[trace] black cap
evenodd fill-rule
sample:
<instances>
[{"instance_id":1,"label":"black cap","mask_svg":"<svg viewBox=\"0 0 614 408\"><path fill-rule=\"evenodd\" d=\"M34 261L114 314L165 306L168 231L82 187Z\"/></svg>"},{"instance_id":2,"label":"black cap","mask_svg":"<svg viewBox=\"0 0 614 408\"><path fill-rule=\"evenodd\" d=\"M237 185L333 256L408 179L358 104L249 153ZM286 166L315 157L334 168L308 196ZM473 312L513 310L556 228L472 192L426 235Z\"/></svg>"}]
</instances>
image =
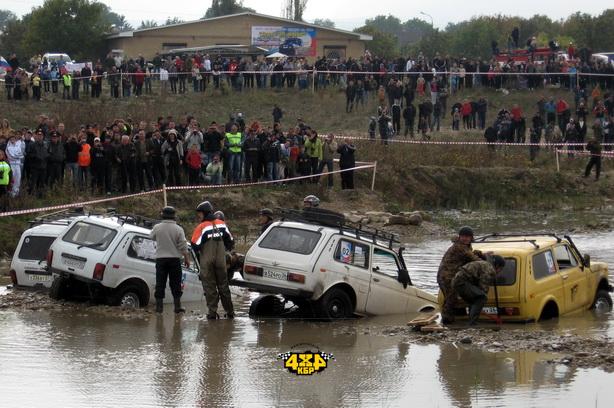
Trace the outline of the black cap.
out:
<instances>
[{"instance_id":1,"label":"black cap","mask_svg":"<svg viewBox=\"0 0 614 408\"><path fill-rule=\"evenodd\" d=\"M174 207L170 206L167 206L163 208L161 212L161 215L163 219L174 219L176 215L176 211Z\"/></svg>"},{"instance_id":2,"label":"black cap","mask_svg":"<svg viewBox=\"0 0 614 408\"><path fill-rule=\"evenodd\" d=\"M502 268L504 267L506 262L504 258L502 256L498 255L493 255L491 259L491 261L494 267L497 268Z\"/></svg>"},{"instance_id":3,"label":"black cap","mask_svg":"<svg viewBox=\"0 0 614 408\"><path fill-rule=\"evenodd\" d=\"M221 211L216 211L214 214L214 218L218 219L219 220L225 221L225 214Z\"/></svg>"},{"instance_id":4,"label":"black cap","mask_svg":"<svg viewBox=\"0 0 614 408\"><path fill-rule=\"evenodd\" d=\"M472 228L468 226L462 226L464 227L460 228L458 235L461 236L469 236L473 237L474 236L474 232Z\"/></svg>"},{"instance_id":5,"label":"black cap","mask_svg":"<svg viewBox=\"0 0 614 408\"><path fill-rule=\"evenodd\" d=\"M196 212L201 212L205 215L207 215L213 212L213 207L209 201L204 201L199 204L196 209Z\"/></svg>"},{"instance_id":6,"label":"black cap","mask_svg":"<svg viewBox=\"0 0 614 408\"><path fill-rule=\"evenodd\" d=\"M264 216L268 216L266 217L272 218L273 216L273 212L271 209L267 208L264 208L259 211L259 215Z\"/></svg>"}]
</instances>

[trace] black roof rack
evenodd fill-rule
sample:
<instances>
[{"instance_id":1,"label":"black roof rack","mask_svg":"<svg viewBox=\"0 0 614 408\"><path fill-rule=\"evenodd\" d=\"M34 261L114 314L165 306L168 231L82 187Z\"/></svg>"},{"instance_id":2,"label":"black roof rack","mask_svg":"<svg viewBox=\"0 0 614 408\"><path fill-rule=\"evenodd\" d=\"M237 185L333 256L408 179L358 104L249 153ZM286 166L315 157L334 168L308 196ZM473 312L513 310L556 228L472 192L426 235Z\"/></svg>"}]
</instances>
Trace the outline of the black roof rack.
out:
<instances>
[{"instance_id":1,"label":"black roof rack","mask_svg":"<svg viewBox=\"0 0 614 408\"><path fill-rule=\"evenodd\" d=\"M537 244L535 239L527 239L524 237L550 237L556 239L557 243L560 243L562 240L559 236L553 233L541 233L519 234L506 234L495 233L482 236L474 239L474 243L491 243L495 242L500 243L500 242L513 243L522 243L526 242L530 243L537 249L539 249L539 245ZM523 239L502 241L497 238L514 238L525 238Z\"/></svg>"},{"instance_id":2,"label":"black roof rack","mask_svg":"<svg viewBox=\"0 0 614 408\"><path fill-rule=\"evenodd\" d=\"M75 207L51 213L42 215L33 219L28 222L30 228L40 225L45 224L68 225L70 218L87 215L85 212L83 207Z\"/></svg>"},{"instance_id":3,"label":"black roof rack","mask_svg":"<svg viewBox=\"0 0 614 408\"><path fill-rule=\"evenodd\" d=\"M129 214L120 214L113 208L109 208L103 213L87 211L82 207L75 207L43 215L28 222L30 228L35 226L44 224L51 225L68 225L71 221L72 218L83 216L98 216L115 217L121 225L126 224L138 226L149 229L153 228L155 224L159 223L159 220L149 218L137 215Z\"/></svg>"},{"instance_id":4,"label":"black roof rack","mask_svg":"<svg viewBox=\"0 0 614 408\"><path fill-rule=\"evenodd\" d=\"M300 210L280 208L278 210L282 216L282 221L288 220L334 228L338 228L341 234L349 234L354 236L358 239L365 239L382 246L387 245L391 250L394 243L400 243L398 236L395 234L375 228L366 227L360 223L357 223L346 220L344 215L333 211L316 208L308 208Z\"/></svg>"}]
</instances>

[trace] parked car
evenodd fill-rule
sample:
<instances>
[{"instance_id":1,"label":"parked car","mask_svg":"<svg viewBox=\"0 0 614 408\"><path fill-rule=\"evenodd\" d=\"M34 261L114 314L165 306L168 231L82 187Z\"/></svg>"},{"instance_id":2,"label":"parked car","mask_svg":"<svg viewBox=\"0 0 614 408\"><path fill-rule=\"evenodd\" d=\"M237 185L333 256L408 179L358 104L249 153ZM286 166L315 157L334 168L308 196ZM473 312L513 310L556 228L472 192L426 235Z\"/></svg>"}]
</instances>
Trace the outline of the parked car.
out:
<instances>
[{"instance_id":1,"label":"parked car","mask_svg":"<svg viewBox=\"0 0 614 408\"><path fill-rule=\"evenodd\" d=\"M413 286L402 257L402 248L396 253L392 248L395 236L378 230L371 230L346 222L341 214L312 209L307 211L284 210L285 220L273 223L251 247L245 257L243 269L243 280L233 279L231 283L268 295L255 299L249 311L253 314L263 314L270 307L281 311L287 301L300 307L315 310L316 314L324 319L346 318L354 316L432 312L438 309L436 297Z\"/></svg>"},{"instance_id":2,"label":"parked car","mask_svg":"<svg viewBox=\"0 0 614 408\"><path fill-rule=\"evenodd\" d=\"M94 300L100 300L112 305L119 305L131 307L145 307L153 297L155 286L155 242L149 236L153 222L132 216L89 217L85 216L75 219L62 235L55 240L48 251L47 262L54 278L50 291L50 296L56 299L66 298L76 294L84 294ZM197 257L190 248L192 261L190 268L183 267L183 301L200 301L203 297L203 292L199 277L199 269ZM165 302L172 302L171 290L167 287Z\"/></svg>"},{"instance_id":3,"label":"parked car","mask_svg":"<svg viewBox=\"0 0 614 408\"><path fill-rule=\"evenodd\" d=\"M492 318L498 314L503 321L529 322L553 318L587 310L592 308L598 311L607 311L612 309L611 286L608 281L608 265L601 262L591 262L589 255L582 255L568 235L562 238L554 234L526 236L522 235L501 235L495 234L476 239L473 248L486 253L490 252L503 256L506 261L505 268L497 275L496 296L494 285L490 288L487 302L483 310L483 316ZM457 304L457 315L462 316L466 315L466 306L460 299ZM443 295L439 292L439 303L443 305Z\"/></svg>"}]
</instances>

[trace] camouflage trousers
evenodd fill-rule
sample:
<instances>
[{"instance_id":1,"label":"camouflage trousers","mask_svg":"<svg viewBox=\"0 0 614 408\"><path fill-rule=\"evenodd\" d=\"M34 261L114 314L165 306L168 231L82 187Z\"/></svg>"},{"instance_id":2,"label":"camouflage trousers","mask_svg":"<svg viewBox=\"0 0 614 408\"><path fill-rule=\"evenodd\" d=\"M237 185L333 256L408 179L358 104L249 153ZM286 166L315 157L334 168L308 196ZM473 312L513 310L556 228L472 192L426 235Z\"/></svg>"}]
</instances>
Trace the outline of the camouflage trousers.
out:
<instances>
[{"instance_id":1,"label":"camouflage trousers","mask_svg":"<svg viewBox=\"0 0 614 408\"><path fill-rule=\"evenodd\" d=\"M444 304L442 308L442 319L450 323L454 322L455 318L454 313L455 306L457 298L457 294L452 284L453 276L442 276L438 278L438 283L441 290L444 296Z\"/></svg>"}]
</instances>

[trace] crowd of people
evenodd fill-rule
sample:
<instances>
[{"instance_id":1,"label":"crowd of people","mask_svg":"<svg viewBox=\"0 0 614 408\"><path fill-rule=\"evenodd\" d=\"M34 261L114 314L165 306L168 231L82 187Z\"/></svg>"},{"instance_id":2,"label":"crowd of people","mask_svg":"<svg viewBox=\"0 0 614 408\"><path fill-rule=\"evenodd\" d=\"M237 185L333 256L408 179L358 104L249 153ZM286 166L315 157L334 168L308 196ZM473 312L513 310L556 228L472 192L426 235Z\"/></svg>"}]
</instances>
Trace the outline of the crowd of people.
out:
<instances>
[{"instance_id":1,"label":"crowd of people","mask_svg":"<svg viewBox=\"0 0 614 408\"><path fill-rule=\"evenodd\" d=\"M321 136L301 119L284 131L280 123L283 111L276 105L271 113L275 121L273 126L265 126L256 121L247 125L242 113L231 114L227 123L221 125L214 121L204 126L193 116L187 115L177 121L172 117L160 117L155 121L134 123L129 119L117 119L102 126L95 124L84 124L77 130L66 129L64 124L44 115L38 116L38 122L33 128L12 129L8 120L0 119L0 162L6 162L10 168L10 182L5 183L4 195L19 196L25 185L27 193L41 196L54 187L69 181L78 190L95 194L135 193L159 188L164 184L171 186L253 182L307 176L297 182L306 183L318 183L323 172L333 171L335 159L339 161L339 169L355 168L355 146L347 139L337 141L333 134ZM354 189L353 171L341 172L341 188ZM333 187L333 174L328 174L325 181L328 187ZM9 176L7 170L0 178Z\"/></svg>"}]
</instances>

